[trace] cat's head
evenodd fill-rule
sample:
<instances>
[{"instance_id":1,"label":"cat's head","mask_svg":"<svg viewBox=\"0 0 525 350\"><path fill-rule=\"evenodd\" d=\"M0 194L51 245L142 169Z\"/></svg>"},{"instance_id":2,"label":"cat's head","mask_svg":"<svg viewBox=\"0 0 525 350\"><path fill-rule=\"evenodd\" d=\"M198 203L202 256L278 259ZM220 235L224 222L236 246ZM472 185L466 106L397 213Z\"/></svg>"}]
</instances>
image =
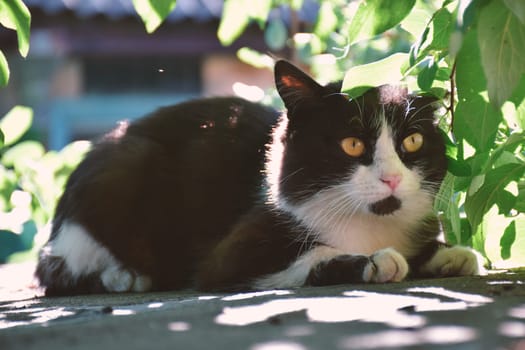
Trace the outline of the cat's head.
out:
<instances>
[{"instance_id":1,"label":"cat's head","mask_svg":"<svg viewBox=\"0 0 525 350\"><path fill-rule=\"evenodd\" d=\"M281 208L296 212L309 207L331 212L336 216L362 215L383 217L419 213L421 217L431 212L433 200L446 171L445 145L434 118L436 103L434 98L411 95L399 87L387 86L371 89L362 96L353 100L340 93L340 84L320 85L306 74L286 61L278 61L275 67L275 76L277 89L287 108L287 118L276 134L280 135L271 148L271 157L275 160L269 166L271 195Z\"/></svg>"}]
</instances>

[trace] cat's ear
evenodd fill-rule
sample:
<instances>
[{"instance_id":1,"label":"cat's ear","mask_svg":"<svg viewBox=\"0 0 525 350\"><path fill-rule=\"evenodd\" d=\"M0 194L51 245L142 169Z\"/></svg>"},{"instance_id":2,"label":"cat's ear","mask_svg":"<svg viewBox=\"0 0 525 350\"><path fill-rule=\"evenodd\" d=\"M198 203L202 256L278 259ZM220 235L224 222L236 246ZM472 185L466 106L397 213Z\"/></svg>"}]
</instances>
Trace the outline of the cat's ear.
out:
<instances>
[{"instance_id":1,"label":"cat's ear","mask_svg":"<svg viewBox=\"0 0 525 350\"><path fill-rule=\"evenodd\" d=\"M284 60L280 60L276 62L274 69L275 81L278 92L284 102L287 109L290 110L295 106L297 102L303 99L321 97L323 94L324 88L304 72L292 64Z\"/></svg>"}]
</instances>

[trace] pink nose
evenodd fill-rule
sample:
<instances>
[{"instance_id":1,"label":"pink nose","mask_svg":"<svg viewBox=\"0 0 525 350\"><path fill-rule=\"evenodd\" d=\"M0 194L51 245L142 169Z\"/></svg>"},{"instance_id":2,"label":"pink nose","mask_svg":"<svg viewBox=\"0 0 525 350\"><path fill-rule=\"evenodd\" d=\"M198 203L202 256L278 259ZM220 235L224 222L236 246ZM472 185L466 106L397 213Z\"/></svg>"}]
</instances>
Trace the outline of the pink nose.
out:
<instances>
[{"instance_id":1,"label":"pink nose","mask_svg":"<svg viewBox=\"0 0 525 350\"><path fill-rule=\"evenodd\" d=\"M401 175L395 174L393 175L385 175L381 177L381 181L387 185L393 190L395 190L398 186L401 181Z\"/></svg>"}]
</instances>

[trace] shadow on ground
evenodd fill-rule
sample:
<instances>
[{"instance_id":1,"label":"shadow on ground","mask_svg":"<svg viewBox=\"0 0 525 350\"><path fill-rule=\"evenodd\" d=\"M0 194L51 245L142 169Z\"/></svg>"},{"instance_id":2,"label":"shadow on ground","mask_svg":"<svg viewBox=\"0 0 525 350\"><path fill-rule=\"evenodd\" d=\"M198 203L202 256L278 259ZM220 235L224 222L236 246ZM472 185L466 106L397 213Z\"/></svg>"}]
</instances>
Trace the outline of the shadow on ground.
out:
<instances>
[{"instance_id":1,"label":"shadow on ground","mask_svg":"<svg viewBox=\"0 0 525 350\"><path fill-rule=\"evenodd\" d=\"M502 349L525 350L525 271L509 272L480 277L422 280L380 285L349 285L320 288L307 288L238 294L204 294L187 291L180 292L85 296L62 298L40 298L38 290L25 288L13 290L6 287L5 273L0 272L0 282L0 326L0 349L148 349L152 348L197 349L301 350L308 349L399 349L403 348L424 349Z\"/></svg>"}]
</instances>

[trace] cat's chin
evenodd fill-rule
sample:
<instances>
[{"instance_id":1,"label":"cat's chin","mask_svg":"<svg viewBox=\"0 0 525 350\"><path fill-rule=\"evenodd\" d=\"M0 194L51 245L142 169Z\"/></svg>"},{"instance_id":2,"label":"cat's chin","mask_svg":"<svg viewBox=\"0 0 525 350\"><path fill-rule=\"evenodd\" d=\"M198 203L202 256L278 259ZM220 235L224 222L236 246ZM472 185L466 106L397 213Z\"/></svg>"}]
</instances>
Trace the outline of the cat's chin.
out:
<instances>
[{"instance_id":1,"label":"cat's chin","mask_svg":"<svg viewBox=\"0 0 525 350\"><path fill-rule=\"evenodd\" d=\"M398 198L391 195L384 199L371 204L370 204L369 208L372 213L381 216L389 215L392 214L396 211L401 208L401 202Z\"/></svg>"}]
</instances>

